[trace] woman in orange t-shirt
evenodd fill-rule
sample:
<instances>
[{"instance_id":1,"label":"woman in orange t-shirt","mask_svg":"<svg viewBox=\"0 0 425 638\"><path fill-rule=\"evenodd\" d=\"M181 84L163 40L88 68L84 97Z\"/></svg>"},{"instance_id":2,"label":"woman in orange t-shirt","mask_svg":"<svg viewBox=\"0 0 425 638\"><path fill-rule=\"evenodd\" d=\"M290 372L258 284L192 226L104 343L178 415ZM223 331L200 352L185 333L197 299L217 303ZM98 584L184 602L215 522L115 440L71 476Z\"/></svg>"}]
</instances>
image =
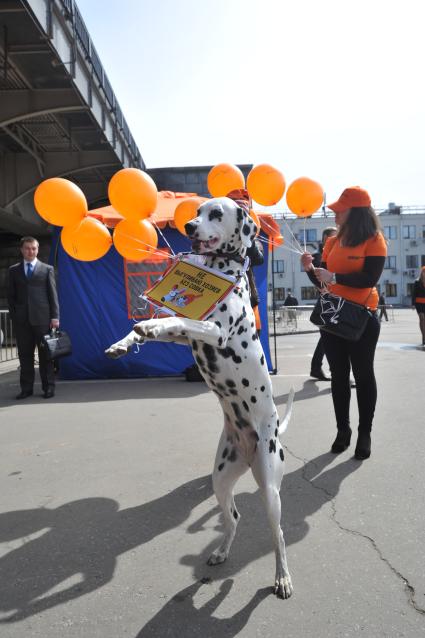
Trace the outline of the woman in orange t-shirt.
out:
<instances>
[{"instance_id":1,"label":"woman in orange t-shirt","mask_svg":"<svg viewBox=\"0 0 425 638\"><path fill-rule=\"evenodd\" d=\"M314 268L311 255L305 252L301 258L303 266L312 282L319 287L326 285L329 291L348 300L368 307L372 312L360 340L353 342L323 331L321 335L325 352L330 366L332 394L337 424L337 435L332 445L331 451L338 454L350 446L351 436L349 413L351 392L350 385L350 367L352 368L356 386L359 416L358 437L354 457L360 460L368 459L371 452L371 432L377 397L377 390L374 369L374 357L380 330L380 324L376 312L379 296L375 287L382 273L387 252L387 246L381 231L379 221L372 207L369 194L359 187L346 188L335 203L328 206L335 214L335 222L338 227L337 235L328 239L323 250L321 268Z\"/></svg>"}]
</instances>

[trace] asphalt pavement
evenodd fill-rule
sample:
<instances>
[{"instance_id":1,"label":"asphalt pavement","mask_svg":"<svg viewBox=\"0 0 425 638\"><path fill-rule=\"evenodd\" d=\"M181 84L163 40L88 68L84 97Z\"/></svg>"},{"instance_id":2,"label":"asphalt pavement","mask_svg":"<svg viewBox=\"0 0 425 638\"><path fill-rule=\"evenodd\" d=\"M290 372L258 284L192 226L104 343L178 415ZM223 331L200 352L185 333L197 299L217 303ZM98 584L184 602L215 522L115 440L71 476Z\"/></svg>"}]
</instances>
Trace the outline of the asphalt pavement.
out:
<instances>
[{"instance_id":1,"label":"asphalt pavement","mask_svg":"<svg viewBox=\"0 0 425 638\"><path fill-rule=\"evenodd\" d=\"M340 456L328 453L336 432L329 383L316 381L307 376L318 333L279 336L277 341L278 373L273 379L275 399L282 415L291 385L296 391L292 422L283 437L286 454L286 471L282 486L283 524L294 595L284 602L271 593L275 570L270 531L256 485L249 472L236 484L236 502L242 517L229 559L222 566L208 567L205 561L218 542L222 525L209 477L222 424L220 405L204 383L188 383L182 378L103 381L59 382L55 398L44 401L39 385L33 397L18 402L13 399L19 390L16 362L0 366L0 638L165 638L220 637L349 638L356 637L421 638L425 633L425 500L423 495L425 435L425 349L421 348L416 312L396 309L394 322L384 322L375 361L379 395L372 442L372 457L363 463L353 459L354 444ZM351 424L355 427L358 412L353 394Z\"/></svg>"}]
</instances>

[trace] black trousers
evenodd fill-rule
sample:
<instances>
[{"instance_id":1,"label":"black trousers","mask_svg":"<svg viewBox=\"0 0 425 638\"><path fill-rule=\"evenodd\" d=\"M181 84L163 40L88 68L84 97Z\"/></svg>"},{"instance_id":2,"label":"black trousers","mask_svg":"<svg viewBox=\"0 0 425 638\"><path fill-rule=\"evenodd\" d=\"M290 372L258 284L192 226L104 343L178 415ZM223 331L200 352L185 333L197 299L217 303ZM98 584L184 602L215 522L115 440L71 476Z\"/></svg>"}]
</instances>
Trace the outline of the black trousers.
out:
<instances>
[{"instance_id":1,"label":"black trousers","mask_svg":"<svg viewBox=\"0 0 425 638\"><path fill-rule=\"evenodd\" d=\"M311 371L317 371L321 369L323 363L323 359L325 355L324 347L323 346L322 337L320 337L317 344L312 358L311 367Z\"/></svg>"},{"instance_id":2,"label":"black trousers","mask_svg":"<svg viewBox=\"0 0 425 638\"><path fill-rule=\"evenodd\" d=\"M374 359L376 347L380 331L380 323L375 312L369 319L365 330L359 341L352 342L322 331L322 340L326 356L329 362L332 378L331 384L333 401L338 430L348 429L350 422L349 415L351 394L350 381L350 368L351 366L356 384L356 388L359 416L359 432L371 432L377 397L377 388L374 370Z\"/></svg>"},{"instance_id":3,"label":"black trousers","mask_svg":"<svg viewBox=\"0 0 425 638\"><path fill-rule=\"evenodd\" d=\"M48 333L50 329L49 326L33 326L28 323L22 324L15 324L15 329L20 367L20 383L22 391L32 391L33 389L35 375L34 364L34 354L35 348L37 345L39 362L39 370L43 391L45 391L55 386L55 378L54 365L53 361L47 360L43 349L39 347L42 336Z\"/></svg>"}]
</instances>

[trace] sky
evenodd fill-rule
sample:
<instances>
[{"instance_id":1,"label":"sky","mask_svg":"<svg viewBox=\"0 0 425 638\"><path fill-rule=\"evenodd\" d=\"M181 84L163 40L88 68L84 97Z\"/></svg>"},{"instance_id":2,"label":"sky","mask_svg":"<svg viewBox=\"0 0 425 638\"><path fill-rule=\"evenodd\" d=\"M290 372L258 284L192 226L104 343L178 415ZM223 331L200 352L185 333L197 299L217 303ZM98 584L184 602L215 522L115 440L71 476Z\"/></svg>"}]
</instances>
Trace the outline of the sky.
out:
<instances>
[{"instance_id":1,"label":"sky","mask_svg":"<svg viewBox=\"0 0 425 638\"><path fill-rule=\"evenodd\" d=\"M425 40L421 13L424 0L180 0L76 0L79 8L126 119L147 167L214 165L221 162L237 164L269 163L282 171L288 184L302 175L321 182L329 202L337 198L345 186L360 185L370 192L373 204L380 209L390 202L405 206L425 204Z\"/></svg>"}]
</instances>

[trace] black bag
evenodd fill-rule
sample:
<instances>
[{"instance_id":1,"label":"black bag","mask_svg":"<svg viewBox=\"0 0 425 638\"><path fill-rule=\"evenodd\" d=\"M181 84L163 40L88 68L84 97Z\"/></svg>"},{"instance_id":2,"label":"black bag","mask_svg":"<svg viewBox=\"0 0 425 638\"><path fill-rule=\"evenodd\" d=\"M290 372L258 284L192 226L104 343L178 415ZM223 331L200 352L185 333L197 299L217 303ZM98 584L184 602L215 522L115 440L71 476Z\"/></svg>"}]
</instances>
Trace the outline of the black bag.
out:
<instances>
[{"instance_id":1,"label":"black bag","mask_svg":"<svg viewBox=\"0 0 425 638\"><path fill-rule=\"evenodd\" d=\"M352 302L346 300L341 297L327 293L322 293L319 297L313 310L310 317L310 321L322 330L330 333L347 340L354 341L358 341L362 335L365 329L371 313L365 306Z\"/></svg>"},{"instance_id":2,"label":"black bag","mask_svg":"<svg viewBox=\"0 0 425 638\"><path fill-rule=\"evenodd\" d=\"M40 347L45 351L47 360L53 360L72 354L72 344L69 336L65 331L57 329L52 329L50 333L42 337Z\"/></svg>"}]
</instances>

